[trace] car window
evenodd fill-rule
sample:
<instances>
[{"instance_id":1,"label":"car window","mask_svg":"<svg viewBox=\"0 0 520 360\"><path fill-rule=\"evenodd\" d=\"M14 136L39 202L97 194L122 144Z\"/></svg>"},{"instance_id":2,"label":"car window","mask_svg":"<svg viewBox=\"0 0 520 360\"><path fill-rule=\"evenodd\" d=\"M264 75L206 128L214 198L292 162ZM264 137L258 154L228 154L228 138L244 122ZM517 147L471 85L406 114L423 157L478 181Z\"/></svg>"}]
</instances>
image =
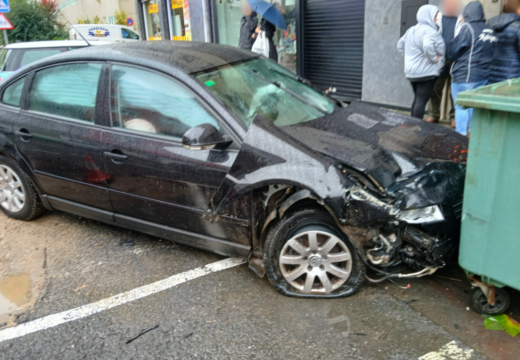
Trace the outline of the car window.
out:
<instances>
[{"instance_id":1,"label":"car window","mask_svg":"<svg viewBox=\"0 0 520 360\"><path fill-rule=\"evenodd\" d=\"M62 53L61 49L58 49L54 48L52 49L33 49L25 50L21 60L20 67L22 67L29 64L48 57Z\"/></svg>"},{"instance_id":2,"label":"car window","mask_svg":"<svg viewBox=\"0 0 520 360\"><path fill-rule=\"evenodd\" d=\"M0 50L0 71L5 71L3 70L9 54L10 54L11 50L9 50L4 48Z\"/></svg>"},{"instance_id":3,"label":"car window","mask_svg":"<svg viewBox=\"0 0 520 360\"><path fill-rule=\"evenodd\" d=\"M276 126L285 126L309 121L333 112L336 108L335 102L304 84L300 82L296 76L277 64L267 59L255 59L248 62L229 65L224 66L218 69L196 74L196 78L213 93L248 127L256 115L260 115L272 121Z\"/></svg>"},{"instance_id":4,"label":"car window","mask_svg":"<svg viewBox=\"0 0 520 360\"><path fill-rule=\"evenodd\" d=\"M26 77L16 81L8 86L5 90L2 97L2 102L8 105L19 107L20 105L22 93L24 86Z\"/></svg>"},{"instance_id":5,"label":"car window","mask_svg":"<svg viewBox=\"0 0 520 360\"><path fill-rule=\"evenodd\" d=\"M31 88L29 96L29 110L32 110L79 120L95 122L95 105L99 78L102 66L101 64L68 64L54 67L38 71L35 75Z\"/></svg>"},{"instance_id":6,"label":"car window","mask_svg":"<svg viewBox=\"0 0 520 360\"><path fill-rule=\"evenodd\" d=\"M112 69L111 86L111 107L113 126L144 132L160 134L180 138L189 128L202 124L209 123L219 129L219 124L215 119L190 92L183 86L166 77L156 73L130 67L114 65Z\"/></svg>"},{"instance_id":7,"label":"car window","mask_svg":"<svg viewBox=\"0 0 520 360\"><path fill-rule=\"evenodd\" d=\"M126 29L121 29L122 33L122 38L125 39L131 39L138 40L139 38L138 34L130 30Z\"/></svg>"}]
</instances>

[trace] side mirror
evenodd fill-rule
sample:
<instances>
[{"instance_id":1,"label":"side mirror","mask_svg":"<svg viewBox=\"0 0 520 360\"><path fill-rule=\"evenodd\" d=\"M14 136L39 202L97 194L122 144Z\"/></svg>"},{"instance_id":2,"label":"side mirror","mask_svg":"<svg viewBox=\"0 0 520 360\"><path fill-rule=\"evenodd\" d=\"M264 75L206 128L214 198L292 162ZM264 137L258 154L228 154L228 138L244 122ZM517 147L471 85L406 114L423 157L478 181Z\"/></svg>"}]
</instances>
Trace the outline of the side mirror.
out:
<instances>
[{"instance_id":1,"label":"side mirror","mask_svg":"<svg viewBox=\"0 0 520 360\"><path fill-rule=\"evenodd\" d=\"M202 124L189 129L184 135L182 141L182 145L186 148L192 150L219 149L223 149L229 146L232 142L232 140L226 139L213 125L209 124Z\"/></svg>"}]
</instances>

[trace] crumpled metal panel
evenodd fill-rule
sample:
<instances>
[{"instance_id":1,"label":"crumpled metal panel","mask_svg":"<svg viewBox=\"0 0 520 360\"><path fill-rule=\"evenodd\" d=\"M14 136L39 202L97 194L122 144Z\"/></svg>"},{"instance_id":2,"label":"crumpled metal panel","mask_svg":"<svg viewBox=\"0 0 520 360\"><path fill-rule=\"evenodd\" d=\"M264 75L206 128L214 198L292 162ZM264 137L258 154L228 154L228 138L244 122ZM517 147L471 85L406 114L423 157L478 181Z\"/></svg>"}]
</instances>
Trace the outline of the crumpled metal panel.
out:
<instances>
[{"instance_id":1,"label":"crumpled metal panel","mask_svg":"<svg viewBox=\"0 0 520 360\"><path fill-rule=\"evenodd\" d=\"M461 200L463 192L468 140L451 130L406 116L361 103L355 103L332 114L306 123L280 128L268 120L257 116L251 125L234 164L208 206L205 217L212 221L218 220L220 209L231 202L240 195L269 184L287 184L309 189L327 205L343 223L359 226L377 222L385 222L395 219L401 210L442 204L453 205ZM364 192L368 196L356 197L358 184L342 171L342 164L366 175L375 182L384 196Z\"/></svg>"},{"instance_id":2,"label":"crumpled metal panel","mask_svg":"<svg viewBox=\"0 0 520 360\"><path fill-rule=\"evenodd\" d=\"M343 211L344 202L343 197L345 188L352 185L335 165L333 161L321 154L317 153L302 143L287 134L267 119L257 116L251 125L245 139L240 152L222 184L210 203L205 218L214 221L218 220L220 209L226 206L239 196L261 186L272 184L284 184L298 186L309 189L324 201L340 217Z\"/></svg>"},{"instance_id":3,"label":"crumpled metal panel","mask_svg":"<svg viewBox=\"0 0 520 360\"><path fill-rule=\"evenodd\" d=\"M420 171L433 161L445 161L465 163L467 158L468 139L451 130L436 124L432 124L401 114L362 103L353 103L347 107L326 116L304 123L284 128L284 131L316 151L329 156L353 168L370 175L383 189L387 189L400 177L406 176Z\"/></svg>"}]
</instances>

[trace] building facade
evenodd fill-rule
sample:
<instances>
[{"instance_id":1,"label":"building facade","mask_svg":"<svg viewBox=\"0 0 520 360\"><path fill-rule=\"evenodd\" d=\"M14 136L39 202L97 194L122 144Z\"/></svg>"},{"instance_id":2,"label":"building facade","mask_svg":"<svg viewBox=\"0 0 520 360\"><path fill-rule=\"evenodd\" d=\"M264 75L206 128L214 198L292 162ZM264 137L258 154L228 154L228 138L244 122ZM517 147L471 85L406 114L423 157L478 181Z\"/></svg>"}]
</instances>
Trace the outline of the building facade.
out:
<instances>
[{"instance_id":1,"label":"building facade","mask_svg":"<svg viewBox=\"0 0 520 360\"><path fill-rule=\"evenodd\" d=\"M103 24L115 24L115 11L124 11L131 20L130 22L136 29L140 26L137 21L137 14L134 0L58 0L59 3L58 8L60 9L62 22L66 24L78 24L80 20L92 20L97 16Z\"/></svg>"},{"instance_id":2,"label":"building facade","mask_svg":"<svg viewBox=\"0 0 520 360\"><path fill-rule=\"evenodd\" d=\"M439 4L440 0L266 0L277 4L284 15L288 26L287 30L278 30L273 39L277 47L279 63L310 81L321 90L330 90L331 94L342 100L359 100L399 108L409 108L413 97L411 87L404 75L404 59L396 50L397 41L406 29L415 24L417 8L425 4ZM136 21L144 26L139 27L142 39L155 40L177 40L214 42L234 46L238 45L242 0L135 0ZM499 14L505 0L482 0L488 19ZM73 1L97 1L93 0L68 0ZM472 0L460 0L465 4Z\"/></svg>"}]
</instances>

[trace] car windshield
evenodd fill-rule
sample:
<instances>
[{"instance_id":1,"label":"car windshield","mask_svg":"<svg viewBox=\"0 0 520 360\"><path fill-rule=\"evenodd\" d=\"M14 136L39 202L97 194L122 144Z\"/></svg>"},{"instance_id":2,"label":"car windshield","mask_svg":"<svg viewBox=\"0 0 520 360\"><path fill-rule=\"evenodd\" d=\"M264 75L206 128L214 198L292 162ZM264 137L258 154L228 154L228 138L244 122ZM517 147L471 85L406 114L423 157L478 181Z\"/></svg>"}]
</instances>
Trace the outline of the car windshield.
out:
<instances>
[{"instance_id":1,"label":"car windshield","mask_svg":"<svg viewBox=\"0 0 520 360\"><path fill-rule=\"evenodd\" d=\"M260 115L272 121L276 126L285 126L309 121L331 113L336 109L335 102L299 81L297 77L286 69L267 59L255 59L247 62L231 65L227 65L210 72L204 72L196 74L196 78L201 82L213 93L248 127L252 122L256 114Z\"/></svg>"}]
</instances>

